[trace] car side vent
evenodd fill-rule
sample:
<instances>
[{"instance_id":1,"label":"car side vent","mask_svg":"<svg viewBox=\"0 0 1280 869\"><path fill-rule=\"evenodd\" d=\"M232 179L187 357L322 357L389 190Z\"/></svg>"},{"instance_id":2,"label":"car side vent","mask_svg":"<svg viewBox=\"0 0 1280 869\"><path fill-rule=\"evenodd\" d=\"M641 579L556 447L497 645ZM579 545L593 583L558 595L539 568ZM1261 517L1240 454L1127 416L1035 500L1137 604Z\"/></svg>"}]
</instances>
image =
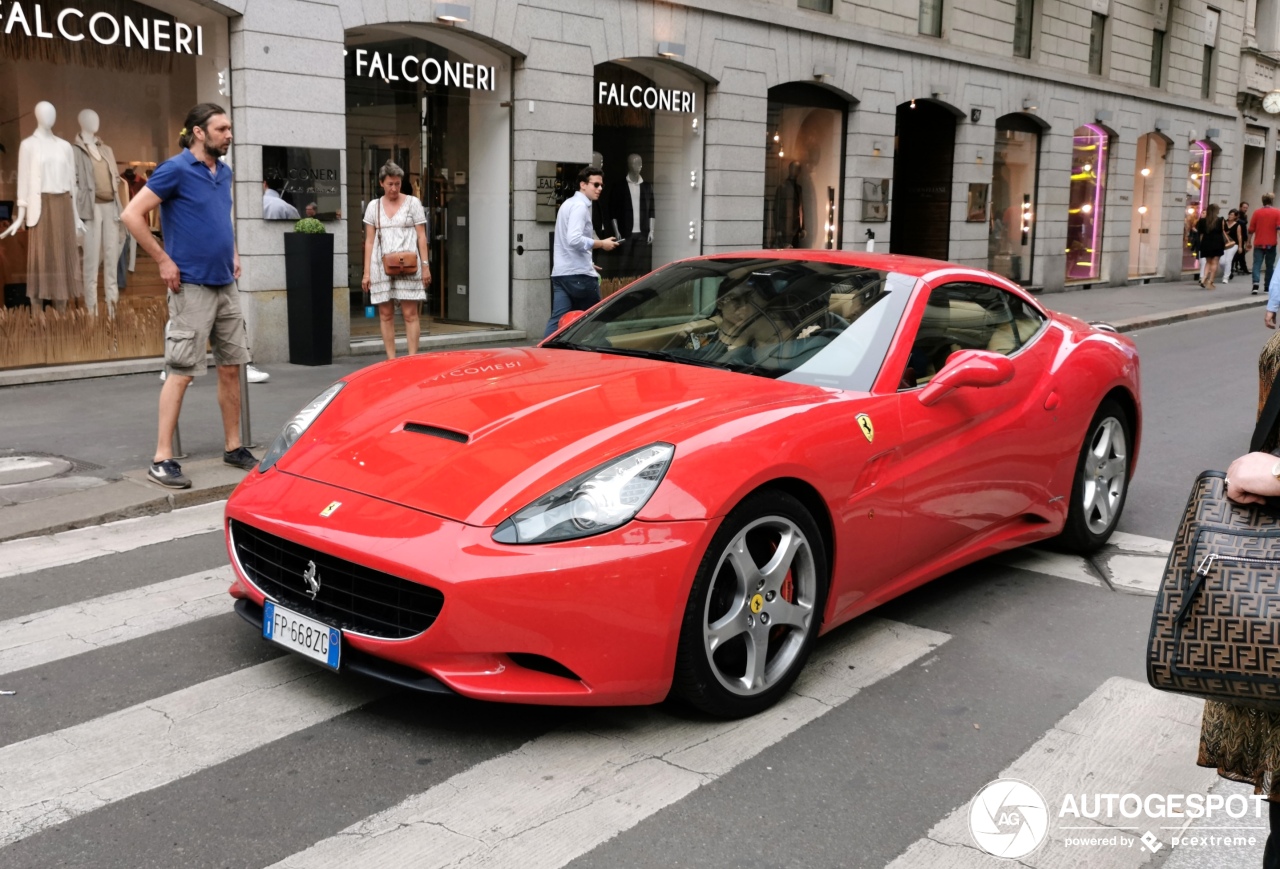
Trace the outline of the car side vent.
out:
<instances>
[{"instance_id":1,"label":"car side vent","mask_svg":"<svg viewBox=\"0 0 1280 869\"><path fill-rule=\"evenodd\" d=\"M404 431L428 435L460 443L467 443L470 438L467 434L430 425L409 422L405 424Z\"/></svg>"}]
</instances>

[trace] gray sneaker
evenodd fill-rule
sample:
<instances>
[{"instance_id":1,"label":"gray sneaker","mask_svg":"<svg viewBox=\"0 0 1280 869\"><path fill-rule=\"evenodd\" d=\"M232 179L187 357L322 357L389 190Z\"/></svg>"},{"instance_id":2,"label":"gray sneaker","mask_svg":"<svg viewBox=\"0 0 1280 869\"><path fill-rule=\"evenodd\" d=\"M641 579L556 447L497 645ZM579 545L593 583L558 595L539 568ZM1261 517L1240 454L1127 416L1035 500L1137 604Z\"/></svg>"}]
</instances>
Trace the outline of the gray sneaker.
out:
<instances>
[{"instance_id":1,"label":"gray sneaker","mask_svg":"<svg viewBox=\"0 0 1280 869\"><path fill-rule=\"evenodd\" d=\"M151 465L147 476L153 481L165 487L183 489L190 488L192 484L189 478L184 475L178 462L174 460L168 459Z\"/></svg>"},{"instance_id":2,"label":"gray sneaker","mask_svg":"<svg viewBox=\"0 0 1280 869\"><path fill-rule=\"evenodd\" d=\"M224 463L241 469L247 471L252 470L258 463L258 459L246 448L242 446L232 451L224 451Z\"/></svg>"}]
</instances>

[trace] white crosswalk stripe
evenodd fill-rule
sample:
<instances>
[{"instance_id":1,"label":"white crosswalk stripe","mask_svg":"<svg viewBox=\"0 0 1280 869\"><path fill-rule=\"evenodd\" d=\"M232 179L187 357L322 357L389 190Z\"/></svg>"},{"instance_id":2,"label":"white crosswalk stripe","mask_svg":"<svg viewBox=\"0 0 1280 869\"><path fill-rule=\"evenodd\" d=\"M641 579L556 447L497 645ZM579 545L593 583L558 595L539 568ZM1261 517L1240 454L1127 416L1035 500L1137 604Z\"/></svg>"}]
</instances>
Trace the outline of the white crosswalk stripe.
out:
<instances>
[{"instance_id":1,"label":"white crosswalk stripe","mask_svg":"<svg viewBox=\"0 0 1280 869\"><path fill-rule=\"evenodd\" d=\"M338 678L299 658L288 656L222 676L91 721L0 748L0 845L8 844L59 823L133 795L164 785L356 708L386 693L385 689L366 680Z\"/></svg>"},{"instance_id":2,"label":"white crosswalk stripe","mask_svg":"<svg viewBox=\"0 0 1280 869\"><path fill-rule=\"evenodd\" d=\"M41 665L230 611L232 602L226 591L233 578L232 568L227 566L84 601L0 622L0 674Z\"/></svg>"},{"instance_id":3,"label":"white crosswalk stripe","mask_svg":"<svg viewBox=\"0 0 1280 869\"><path fill-rule=\"evenodd\" d=\"M194 507L180 509L159 515L135 518L40 537L26 538L0 543L0 579L76 563L110 554L126 552L146 546L217 530L223 527L223 513L226 501L218 501Z\"/></svg>"},{"instance_id":4,"label":"white crosswalk stripe","mask_svg":"<svg viewBox=\"0 0 1280 869\"><path fill-rule=\"evenodd\" d=\"M1017 779L1035 787L1045 799L1050 812L1047 839L1040 849L1021 859L1020 865L1124 869L1144 865L1152 855L1137 842L1130 846L1077 846L1066 841L1084 836L1108 838L1120 832L1135 840L1149 830L1159 836L1162 820L1140 818L1059 818L1066 795L1123 794L1151 795L1205 793L1216 780L1215 772L1195 766L1202 702L1185 697L1163 693L1131 680L1110 678L1014 762L991 778ZM969 804L958 807L892 863L887 869L923 869L1009 866L1011 861L988 855L977 847L969 828Z\"/></svg>"},{"instance_id":5,"label":"white crosswalk stripe","mask_svg":"<svg viewBox=\"0 0 1280 869\"><path fill-rule=\"evenodd\" d=\"M603 714L599 733L554 732L460 774L279 863L276 867L456 867L559 867L715 779L844 702L864 688L910 664L949 639L946 634L880 619L869 619L822 645L789 696L770 710L744 721L709 723L679 721L657 712Z\"/></svg>"}]
</instances>

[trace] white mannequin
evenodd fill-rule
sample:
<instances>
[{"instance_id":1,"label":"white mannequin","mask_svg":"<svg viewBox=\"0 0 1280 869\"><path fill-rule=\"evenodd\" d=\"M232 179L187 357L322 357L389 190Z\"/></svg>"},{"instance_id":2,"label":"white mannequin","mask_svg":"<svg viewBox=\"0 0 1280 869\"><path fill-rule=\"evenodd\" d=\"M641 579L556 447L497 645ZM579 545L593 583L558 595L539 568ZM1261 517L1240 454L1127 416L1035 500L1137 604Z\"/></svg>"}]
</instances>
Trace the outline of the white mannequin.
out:
<instances>
[{"instance_id":1,"label":"white mannequin","mask_svg":"<svg viewBox=\"0 0 1280 869\"><path fill-rule=\"evenodd\" d=\"M83 239L85 304L88 311L96 313L98 271L102 267L104 292L109 317L114 317L118 296L117 267L121 245L121 230L120 215L122 207L119 196L120 179L114 153L97 135L100 128L100 117L91 109L84 109L78 116L80 132L74 143L77 153L77 214L86 222L86 232ZM105 188L99 189L104 180Z\"/></svg>"},{"instance_id":2,"label":"white mannequin","mask_svg":"<svg viewBox=\"0 0 1280 869\"><path fill-rule=\"evenodd\" d=\"M37 130L20 144L19 161L18 197L15 216L12 224L4 233L0 233L0 239L13 235L23 226L33 227L37 225L41 212L39 194L45 192L74 192L74 163L67 163L71 173L69 185L63 189L55 189L63 186L60 178L46 178L41 170L33 177L30 171L24 173L22 154L24 148L30 151L63 151L55 145L60 142L69 149L70 145L52 132L52 127L56 120L56 108L48 101L40 101L35 107L33 113L37 122ZM78 233L85 231L83 225L77 216L76 229ZM25 194L35 194L30 201ZM36 154L32 154L29 160L33 161ZM28 183L24 186L24 174ZM40 181L37 187L33 181ZM68 149L66 156L71 157Z\"/></svg>"}]
</instances>

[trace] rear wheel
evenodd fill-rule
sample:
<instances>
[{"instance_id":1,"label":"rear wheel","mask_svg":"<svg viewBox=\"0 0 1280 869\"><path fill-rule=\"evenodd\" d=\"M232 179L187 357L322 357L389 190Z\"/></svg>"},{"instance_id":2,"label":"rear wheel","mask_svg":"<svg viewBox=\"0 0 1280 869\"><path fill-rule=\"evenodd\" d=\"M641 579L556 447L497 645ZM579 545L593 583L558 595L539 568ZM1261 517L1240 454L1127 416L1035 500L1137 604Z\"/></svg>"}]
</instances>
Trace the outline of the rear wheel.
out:
<instances>
[{"instance_id":1,"label":"rear wheel","mask_svg":"<svg viewBox=\"0 0 1280 869\"><path fill-rule=\"evenodd\" d=\"M683 620L673 685L674 692L695 707L718 717L737 718L761 712L777 701L792 684L808 658L819 629L827 588L827 560L817 525L805 507L795 498L780 491L763 491L750 496L726 518L700 564Z\"/></svg>"},{"instance_id":2,"label":"rear wheel","mask_svg":"<svg viewBox=\"0 0 1280 869\"><path fill-rule=\"evenodd\" d=\"M1102 403L1091 422L1078 459L1068 517L1059 541L1063 549L1083 554L1091 552L1105 544L1117 525L1126 499L1129 480L1129 459L1131 442L1130 425L1126 414L1116 401L1109 399Z\"/></svg>"}]
</instances>

